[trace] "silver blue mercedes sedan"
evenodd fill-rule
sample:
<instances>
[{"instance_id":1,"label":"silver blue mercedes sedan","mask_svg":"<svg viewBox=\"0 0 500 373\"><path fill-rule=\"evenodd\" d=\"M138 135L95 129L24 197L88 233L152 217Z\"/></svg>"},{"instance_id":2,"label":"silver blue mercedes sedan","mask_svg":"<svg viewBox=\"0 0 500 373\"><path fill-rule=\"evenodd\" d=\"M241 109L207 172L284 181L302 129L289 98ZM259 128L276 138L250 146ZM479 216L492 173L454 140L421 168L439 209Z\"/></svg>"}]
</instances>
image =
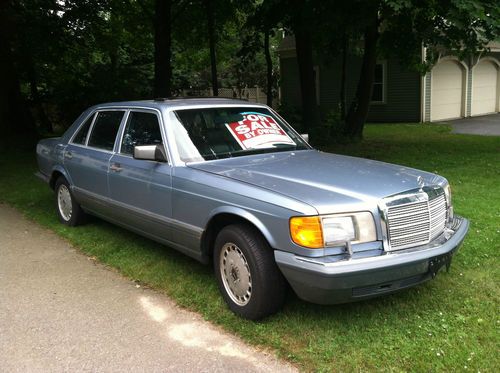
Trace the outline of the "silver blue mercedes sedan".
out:
<instances>
[{"instance_id":1,"label":"silver blue mercedes sedan","mask_svg":"<svg viewBox=\"0 0 500 373\"><path fill-rule=\"evenodd\" d=\"M454 214L449 183L443 177L411 168L363 159L320 152L316 150L272 109L264 105L229 99L160 99L151 101L107 103L88 108L61 137L42 140L37 147L39 175L55 191L57 212L61 222L69 226L81 225L87 213L102 218L178 250L204 263L212 263L221 293L231 310L242 317L255 320L277 312L283 304L288 285L302 299L315 303L330 304L362 300L414 286L435 277L440 270L450 266L452 256L461 244L468 230L469 221Z\"/></svg>"}]
</instances>

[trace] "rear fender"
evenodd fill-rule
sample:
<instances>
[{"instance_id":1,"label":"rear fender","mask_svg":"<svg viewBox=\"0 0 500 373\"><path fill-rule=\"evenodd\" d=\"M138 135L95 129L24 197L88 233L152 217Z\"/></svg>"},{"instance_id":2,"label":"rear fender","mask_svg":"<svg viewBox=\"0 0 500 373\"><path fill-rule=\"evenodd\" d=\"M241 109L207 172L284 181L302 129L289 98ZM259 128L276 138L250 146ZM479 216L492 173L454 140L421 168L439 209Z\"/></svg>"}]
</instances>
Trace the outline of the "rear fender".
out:
<instances>
[{"instance_id":1,"label":"rear fender","mask_svg":"<svg viewBox=\"0 0 500 373\"><path fill-rule=\"evenodd\" d=\"M55 165L52 169L49 184L53 189L59 174L63 174L61 175L67 180L71 187L73 187L73 183L71 178L63 166L59 165Z\"/></svg>"}]
</instances>

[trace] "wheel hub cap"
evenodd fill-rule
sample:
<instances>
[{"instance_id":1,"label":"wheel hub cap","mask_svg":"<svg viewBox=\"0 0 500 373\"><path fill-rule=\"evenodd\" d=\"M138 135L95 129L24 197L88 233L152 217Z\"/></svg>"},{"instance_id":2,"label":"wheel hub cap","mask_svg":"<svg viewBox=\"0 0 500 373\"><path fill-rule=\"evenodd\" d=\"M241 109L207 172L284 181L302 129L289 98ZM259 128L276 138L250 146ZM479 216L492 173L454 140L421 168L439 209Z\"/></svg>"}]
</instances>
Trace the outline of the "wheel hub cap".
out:
<instances>
[{"instance_id":1,"label":"wheel hub cap","mask_svg":"<svg viewBox=\"0 0 500 373\"><path fill-rule=\"evenodd\" d=\"M71 195L69 190L66 185L62 185L59 187L57 201L58 199L58 206L60 214L65 221L69 221L71 219L72 213L72 206Z\"/></svg>"},{"instance_id":2,"label":"wheel hub cap","mask_svg":"<svg viewBox=\"0 0 500 373\"><path fill-rule=\"evenodd\" d=\"M223 283L227 293L235 303L241 306L246 305L250 299L252 291L252 281L250 272L246 258L238 246L233 243L227 243L223 246L220 258L220 270Z\"/></svg>"}]
</instances>

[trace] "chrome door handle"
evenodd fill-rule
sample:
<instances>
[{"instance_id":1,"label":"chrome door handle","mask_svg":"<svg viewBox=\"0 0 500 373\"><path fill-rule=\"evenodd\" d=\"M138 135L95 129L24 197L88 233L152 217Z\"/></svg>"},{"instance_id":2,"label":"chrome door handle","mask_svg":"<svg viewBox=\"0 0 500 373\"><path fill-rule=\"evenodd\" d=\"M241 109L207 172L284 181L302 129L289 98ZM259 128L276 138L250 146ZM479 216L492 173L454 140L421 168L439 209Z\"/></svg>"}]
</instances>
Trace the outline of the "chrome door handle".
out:
<instances>
[{"instance_id":1,"label":"chrome door handle","mask_svg":"<svg viewBox=\"0 0 500 373\"><path fill-rule=\"evenodd\" d=\"M120 164L115 163L111 165L110 168L111 171L118 172L122 171L122 167L120 167Z\"/></svg>"},{"instance_id":2,"label":"chrome door handle","mask_svg":"<svg viewBox=\"0 0 500 373\"><path fill-rule=\"evenodd\" d=\"M67 158L68 159L72 159L73 157L72 153L70 151L66 151L64 155L66 159Z\"/></svg>"}]
</instances>

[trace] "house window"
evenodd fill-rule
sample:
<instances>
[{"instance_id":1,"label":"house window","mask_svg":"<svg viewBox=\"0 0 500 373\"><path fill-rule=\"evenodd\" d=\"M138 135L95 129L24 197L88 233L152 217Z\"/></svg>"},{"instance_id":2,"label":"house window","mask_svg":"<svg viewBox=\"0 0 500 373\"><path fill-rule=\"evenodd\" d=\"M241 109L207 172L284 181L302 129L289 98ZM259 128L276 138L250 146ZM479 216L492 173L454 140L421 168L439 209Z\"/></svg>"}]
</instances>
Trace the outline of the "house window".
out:
<instances>
[{"instance_id":1,"label":"house window","mask_svg":"<svg viewBox=\"0 0 500 373\"><path fill-rule=\"evenodd\" d=\"M384 83L385 85L386 63L377 63L375 67L375 73L374 77L372 94L371 101L373 103L385 103L385 96L384 92L385 90Z\"/></svg>"}]
</instances>

